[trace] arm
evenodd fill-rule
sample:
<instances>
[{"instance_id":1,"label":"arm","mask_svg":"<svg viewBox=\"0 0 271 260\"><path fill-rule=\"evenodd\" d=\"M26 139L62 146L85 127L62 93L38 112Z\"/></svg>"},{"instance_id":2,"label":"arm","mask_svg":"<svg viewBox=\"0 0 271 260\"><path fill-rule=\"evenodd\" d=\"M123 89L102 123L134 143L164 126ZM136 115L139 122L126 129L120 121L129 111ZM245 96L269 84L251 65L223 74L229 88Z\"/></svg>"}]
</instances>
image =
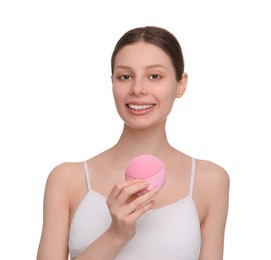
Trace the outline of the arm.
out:
<instances>
[{"instance_id":1,"label":"arm","mask_svg":"<svg viewBox=\"0 0 271 260\"><path fill-rule=\"evenodd\" d=\"M128 181L114 186L107 200L112 219L112 223L108 230L99 237L82 252L76 259L79 260L92 259L94 255L96 260L108 259L113 259L127 242L132 238L135 233L135 223L137 219L154 205L153 197L157 194L157 190L151 191L139 197L134 195L139 191L147 187L147 184L139 181ZM44 201L44 217L42 234L38 252L37 260L68 260L68 248L69 224L70 220L69 211L69 179L68 175L70 171L70 164L64 164L55 168L49 176L46 185Z\"/></svg>"},{"instance_id":2,"label":"arm","mask_svg":"<svg viewBox=\"0 0 271 260\"><path fill-rule=\"evenodd\" d=\"M45 190L44 198L43 221L43 226L41 238L38 251L37 259L40 260L68 260L68 250L67 243L68 239L69 221L69 209L68 192L67 177L65 173L65 169L66 165L62 165L57 167L52 171L48 177Z\"/></svg>"},{"instance_id":3,"label":"arm","mask_svg":"<svg viewBox=\"0 0 271 260\"><path fill-rule=\"evenodd\" d=\"M205 188L207 186L206 193L207 195L206 200L208 212L205 218L201 224L202 243L201 247L201 251L200 255L199 260L222 260L223 258L224 235L227 216L228 209L229 191L229 176L222 168L218 167L213 168L207 175Z\"/></svg>"}]
</instances>

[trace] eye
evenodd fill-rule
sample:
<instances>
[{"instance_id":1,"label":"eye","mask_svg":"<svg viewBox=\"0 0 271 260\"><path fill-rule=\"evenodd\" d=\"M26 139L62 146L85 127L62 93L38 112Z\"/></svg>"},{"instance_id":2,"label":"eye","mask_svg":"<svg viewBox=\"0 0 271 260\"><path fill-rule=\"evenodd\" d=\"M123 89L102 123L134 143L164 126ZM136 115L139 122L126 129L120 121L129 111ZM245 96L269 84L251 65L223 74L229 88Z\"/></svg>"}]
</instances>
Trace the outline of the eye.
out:
<instances>
[{"instance_id":1,"label":"eye","mask_svg":"<svg viewBox=\"0 0 271 260\"><path fill-rule=\"evenodd\" d=\"M160 79L160 76L157 74L152 74L149 78L153 80L157 80Z\"/></svg>"},{"instance_id":2,"label":"eye","mask_svg":"<svg viewBox=\"0 0 271 260\"><path fill-rule=\"evenodd\" d=\"M124 75L119 76L119 79L126 81L132 78L131 77L131 76L126 74Z\"/></svg>"}]
</instances>

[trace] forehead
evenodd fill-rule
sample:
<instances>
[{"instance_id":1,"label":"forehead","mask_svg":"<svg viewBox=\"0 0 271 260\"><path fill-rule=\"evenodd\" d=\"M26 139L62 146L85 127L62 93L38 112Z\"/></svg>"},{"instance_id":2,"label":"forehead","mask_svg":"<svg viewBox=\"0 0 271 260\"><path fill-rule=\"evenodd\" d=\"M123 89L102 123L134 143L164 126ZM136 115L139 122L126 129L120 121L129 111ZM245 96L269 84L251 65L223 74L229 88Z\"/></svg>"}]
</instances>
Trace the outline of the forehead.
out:
<instances>
[{"instance_id":1,"label":"forehead","mask_svg":"<svg viewBox=\"0 0 271 260\"><path fill-rule=\"evenodd\" d=\"M115 67L120 66L132 66L130 67L144 65L146 66L154 64L159 64L165 66L171 66L171 63L170 58L166 52L164 50L153 44L144 42L140 42L128 45L127 45L120 49L115 58Z\"/></svg>"}]
</instances>

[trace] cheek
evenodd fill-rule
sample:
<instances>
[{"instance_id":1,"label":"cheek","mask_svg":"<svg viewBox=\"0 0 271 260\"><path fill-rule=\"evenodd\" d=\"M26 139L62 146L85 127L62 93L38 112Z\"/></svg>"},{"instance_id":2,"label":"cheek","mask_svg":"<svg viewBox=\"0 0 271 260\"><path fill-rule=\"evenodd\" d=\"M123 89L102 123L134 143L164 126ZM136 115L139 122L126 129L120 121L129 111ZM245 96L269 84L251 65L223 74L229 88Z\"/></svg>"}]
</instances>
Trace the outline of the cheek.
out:
<instances>
[{"instance_id":1,"label":"cheek","mask_svg":"<svg viewBox=\"0 0 271 260\"><path fill-rule=\"evenodd\" d=\"M124 89L119 87L113 86L112 90L114 99L117 106L117 103L124 100L126 94L125 93Z\"/></svg>"},{"instance_id":2,"label":"cheek","mask_svg":"<svg viewBox=\"0 0 271 260\"><path fill-rule=\"evenodd\" d=\"M175 90L174 86L167 86L172 88L170 92L167 87L167 90L163 91L163 93L160 93L160 95L161 101L160 101L163 108L164 109L166 114L168 114L171 110L176 98L176 88Z\"/></svg>"},{"instance_id":3,"label":"cheek","mask_svg":"<svg viewBox=\"0 0 271 260\"><path fill-rule=\"evenodd\" d=\"M115 99L119 94L119 89L114 83L112 86L112 92Z\"/></svg>"},{"instance_id":4,"label":"cheek","mask_svg":"<svg viewBox=\"0 0 271 260\"><path fill-rule=\"evenodd\" d=\"M177 91L177 87L174 85L169 85L165 88L162 89L164 90L160 92L160 96L167 100L169 102L171 102L175 100Z\"/></svg>"},{"instance_id":5,"label":"cheek","mask_svg":"<svg viewBox=\"0 0 271 260\"><path fill-rule=\"evenodd\" d=\"M113 85L112 89L112 93L115 100L116 98L116 91Z\"/></svg>"}]
</instances>

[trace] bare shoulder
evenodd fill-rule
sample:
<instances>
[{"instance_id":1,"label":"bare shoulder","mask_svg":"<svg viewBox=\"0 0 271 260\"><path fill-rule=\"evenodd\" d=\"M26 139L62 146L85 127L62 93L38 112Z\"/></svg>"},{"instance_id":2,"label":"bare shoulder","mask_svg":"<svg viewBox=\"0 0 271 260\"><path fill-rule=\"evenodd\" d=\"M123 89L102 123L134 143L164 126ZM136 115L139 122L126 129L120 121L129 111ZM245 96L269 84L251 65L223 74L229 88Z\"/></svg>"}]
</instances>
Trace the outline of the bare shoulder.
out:
<instances>
[{"instance_id":1,"label":"bare shoulder","mask_svg":"<svg viewBox=\"0 0 271 260\"><path fill-rule=\"evenodd\" d=\"M78 172L82 170L82 163L76 162L65 162L58 165L54 168L52 170L49 174L47 180L46 186L53 187L63 191L64 190L68 191L70 189L70 185L73 181Z\"/></svg>"},{"instance_id":2,"label":"bare shoulder","mask_svg":"<svg viewBox=\"0 0 271 260\"><path fill-rule=\"evenodd\" d=\"M228 187L229 185L229 180L230 182L229 176L226 170L222 167L210 161L204 160L197 160L197 172L199 176L200 180L202 184L207 184L208 188L212 188L212 187L216 189L219 187Z\"/></svg>"},{"instance_id":3,"label":"bare shoulder","mask_svg":"<svg viewBox=\"0 0 271 260\"><path fill-rule=\"evenodd\" d=\"M82 168L82 163L80 162L65 162L58 165L54 168L53 168L48 177L48 179L53 179L57 180L58 179L62 179L63 181L63 177L66 180L71 177L74 173Z\"/></svg>"},{"instance_id":4,"label":"bare shoulder","mask_svg":"<svg viewBox=\"0 0 271 260\"><path fill-rule=\"evenodd\" d=\"M227 171L222 167L210 161L204 160L197 160L196 168L195 191L195 197L198 202L201 213L201 219L204 219L211 208L213 209L219 205L218 207L223 207L223 209L227 210L228 205L230 180Z\"/></svg>"}]
</instances>

